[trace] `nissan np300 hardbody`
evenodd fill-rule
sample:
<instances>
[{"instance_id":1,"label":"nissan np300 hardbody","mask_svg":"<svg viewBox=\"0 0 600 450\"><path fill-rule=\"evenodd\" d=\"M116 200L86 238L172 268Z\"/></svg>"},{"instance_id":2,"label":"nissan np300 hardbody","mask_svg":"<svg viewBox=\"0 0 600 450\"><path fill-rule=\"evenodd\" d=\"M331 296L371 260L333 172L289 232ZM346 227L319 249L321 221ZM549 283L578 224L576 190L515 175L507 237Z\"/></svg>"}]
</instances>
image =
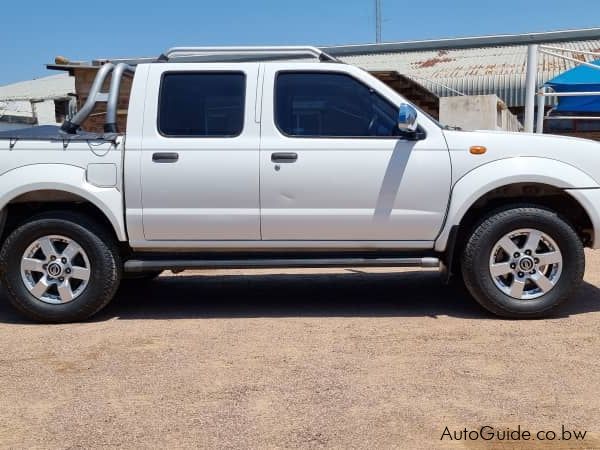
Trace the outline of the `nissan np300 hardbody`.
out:
<instances>
[{"instance_id":1,"label":"nissan np300 hardbody","mask_svg":"<svg viewBox=\"0 0 600 450\"><path fill-rule=\"evenodd\" d=\"M315 48L176 48L155 60L133 66L109 61L102 66L82 109L61 127L41 127L4 133L0 143L0 209L2 229L1 280L12 304L25 315L40 322L82 321L100 310L114 297L122 277L152 278L162 271L207 268L373 266L407 266L440 267L448 279L450 273L461 276L473 297L489 311L507 317L526 318L546 315L576 290L584 273L584 247L600 247L600 146L597 142L556 136L497 132L467 132L445 128L385 84L357 67L337 62ZM122 75L134 76L129 102L126 133L117 132L115 116ZM107 101L105 134L85 132L79 128L98 101ZM289 56L318 56L317 60L290 60ZM99 92L110 74L110 92Z\"/></svg>"}]
</instances>

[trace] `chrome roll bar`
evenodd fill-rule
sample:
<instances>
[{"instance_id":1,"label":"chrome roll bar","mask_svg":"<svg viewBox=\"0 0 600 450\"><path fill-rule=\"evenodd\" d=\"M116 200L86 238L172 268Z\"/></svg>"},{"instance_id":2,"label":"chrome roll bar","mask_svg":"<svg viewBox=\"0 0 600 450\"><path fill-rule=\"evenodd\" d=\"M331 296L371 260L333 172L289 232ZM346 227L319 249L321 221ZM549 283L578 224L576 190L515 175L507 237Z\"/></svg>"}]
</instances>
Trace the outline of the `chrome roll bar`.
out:
<instances>
[{"instance_id":1,"label":"chrome roll bar","mask_svg":"<svg viewBox=\"0 0 600 450\"><path fill-rule=\"evenodd\" d=\"M118 133L116 118L118 101L122 76L126 72L134 72L136 68L124 63L120 63L115 65L109 61L99 68L98 72L90 89L87 100L81 108L71 120L65 121L61 127L62 131L68 134L76 134L80 128L82 123L86 120L99 102L107 102L106 121L105 119L104 131L110 133ZM101 92L102 87L107 77L107 76L112 73L109 93Z\"/></svg>"},{"instance_id":2,"label":"chrome roll bar","mask_svg":"<svg viewBox=\"0 0 600 450\"><path fill-rule=\"evenodd\" d=\"M136 68L124 63L118 63L114 69L112 74L107 104L106 116L104 128L104 131L110 133L118 133L117 120L117 110L122 77L125 72L134 73Z\"/></svg>"}]
</instances>

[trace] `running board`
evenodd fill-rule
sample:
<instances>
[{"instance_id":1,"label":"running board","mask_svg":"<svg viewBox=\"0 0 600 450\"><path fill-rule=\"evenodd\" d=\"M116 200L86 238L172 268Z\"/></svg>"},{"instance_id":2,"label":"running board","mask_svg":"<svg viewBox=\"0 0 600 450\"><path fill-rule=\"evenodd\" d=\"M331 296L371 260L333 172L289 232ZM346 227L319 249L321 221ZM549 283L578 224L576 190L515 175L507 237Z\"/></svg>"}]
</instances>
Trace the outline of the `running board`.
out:
<instances>
[{"instance_id":1,"label":"running board","mask_svg":"<svg viewBox=\"0 0 600 450\"><path fill-rule=\"evenodd\" d=\"M286 268L317 268L340 267L410 267L437 268L441 265L439 259L434 257L424 257L420 258L301 258L237 259L226 260L222 259L173 259L169 260L153 259L142 260L138 259L132 259L125 262L124 267L125 272L146 272L160 270L171 270L176 271L200 269L223 269Z\"/></svg>"}]
</instances>

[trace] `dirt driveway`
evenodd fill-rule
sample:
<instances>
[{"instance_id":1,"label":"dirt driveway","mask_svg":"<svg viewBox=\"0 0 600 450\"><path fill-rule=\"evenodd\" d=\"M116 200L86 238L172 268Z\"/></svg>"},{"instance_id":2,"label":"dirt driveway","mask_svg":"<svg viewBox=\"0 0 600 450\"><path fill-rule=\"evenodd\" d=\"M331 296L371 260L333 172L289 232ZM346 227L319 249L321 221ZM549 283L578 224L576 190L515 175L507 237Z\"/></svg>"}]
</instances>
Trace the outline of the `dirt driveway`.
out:
<instances>
[{"instance_id":1,"label":"dirt driveway","mask_svg":"<svg viewBox=\"0 0 600 450\"><path fill-rule=\"evenodd\" d=\"M588 254L587 281L574 300L551 319L535 321L502 321L485 313L460 290L441 286L436 272L339 270L312 272L295 270L286 272L234 271L179 277L166 276L148 284L129 284L94 322L46 327L23 322L0 297L0 447L79 448L107 447L140 448L236 447L247 448L298 447L375 448L484 448L482 441L439 441L447 425L450 431L483 427L554 431L559 435L549 448L600 448L600 289L600 252ZM588 431L584 442L559 441L563 424L568 429ZM540 440L526 444L513 442L495 448L546 448Z\"/></svg>"}]
</instances>

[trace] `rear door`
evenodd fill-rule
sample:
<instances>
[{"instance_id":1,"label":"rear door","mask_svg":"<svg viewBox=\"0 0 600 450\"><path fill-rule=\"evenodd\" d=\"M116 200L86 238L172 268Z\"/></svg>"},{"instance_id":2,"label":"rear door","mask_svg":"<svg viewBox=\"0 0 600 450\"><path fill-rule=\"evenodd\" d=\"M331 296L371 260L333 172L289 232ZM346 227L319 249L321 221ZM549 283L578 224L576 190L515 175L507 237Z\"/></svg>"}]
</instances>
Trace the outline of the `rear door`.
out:
<instances>
[{"instance_id":1,"label":"rear door","mask_svg":"<svg viewBox=\"0 0 600 450\"><path fill-rule=\"evenodd\" d=\"M144 238L149 241L260 240L259 185L259 124L254 118L258 64L156 64L151 66L147 85L149 89L145 107L141 161L141 194Z\"/></svg>"}]
</instances>

